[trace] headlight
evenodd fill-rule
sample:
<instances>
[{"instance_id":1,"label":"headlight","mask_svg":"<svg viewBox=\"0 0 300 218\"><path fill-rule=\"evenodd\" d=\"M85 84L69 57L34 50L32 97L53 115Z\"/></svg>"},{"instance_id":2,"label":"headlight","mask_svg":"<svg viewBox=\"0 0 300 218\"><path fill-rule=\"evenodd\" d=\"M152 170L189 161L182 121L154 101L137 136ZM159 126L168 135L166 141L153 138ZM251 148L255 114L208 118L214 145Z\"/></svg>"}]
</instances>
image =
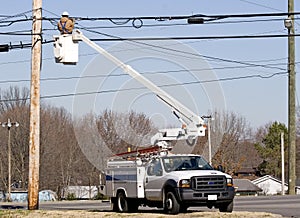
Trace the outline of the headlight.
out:
<instances>
[{"instance_id":1,"label":"headlight","mask_svg":"<svg viewBox=\"0 0 300 218\"><path fill-rule=\"evenodd\" d=\"M180 180L179 183L179 187L182 188L190 188L190 180L188 179L182 179L184 180Z\"/></svg>"},{"instance_id":2,"label":"headlight","mask_svg":"<svg viewBox=\"0 0 300 218\"><path fill-rule=\"evenodd\" d=\"M227 178L227 186L233 186L233 179L231 178Z\"/></svg>"}]
</instances>

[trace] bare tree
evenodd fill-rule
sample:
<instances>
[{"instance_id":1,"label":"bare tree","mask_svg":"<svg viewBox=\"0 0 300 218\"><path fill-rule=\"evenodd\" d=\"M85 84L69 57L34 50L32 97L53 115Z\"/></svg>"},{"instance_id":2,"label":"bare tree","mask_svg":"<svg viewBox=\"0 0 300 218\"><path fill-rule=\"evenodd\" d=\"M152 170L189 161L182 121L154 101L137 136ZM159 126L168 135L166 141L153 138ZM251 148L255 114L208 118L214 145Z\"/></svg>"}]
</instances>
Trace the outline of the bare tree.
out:
<instances>
[{"instance_id":1,"label":"bare tree","mask_svg":"<svg viewBox=\"0 0 300 218\"><path fill-rule=\"evenodd\" d=\"M103 140L107 145L114 153L118 153L127 151L128 147L135 149L141 146L150 144L150 139L154 134L154 127L151 121L144 114L140 114L133 112L128 113L130 114L122 113L118 113L110 111L105 110L98 118L97 123L98 128L101 136Z\"/></svg>"},{"instance_id":2,"label":"bare tree","mask_svg":"<svg viewBox=\"0 0 300 218\"><path fill-rule=\"evenodd\" d=\"M91 164L99 170L103 171L106 166L106 162L107 158L112 156L113 154L111 150L104 141L99 133L97 123L97 115L90 113L80 118L76 118L73 122L75 131L76 138L79 145L83 154Z\"/></svg>"},{"instance_id":3,"label":"bare tree","mask_svg":"<svg viewBox=\"0 0 300 218\"><path fill-rule=\"evenodd\" d=\"M28 88L24 87L21 90L19 87L15 86L12 86L8 88L8 90L0 91L0 113L2 113L11 110L15 108L22 108L29 105L29 100L30 92Z\"/></svg>"},{"instance_id":4,"label":"bare tree","mask_svg":"<svg viewBox=\"0 0 300 218\"><path fill-rule=\"evenodd\" d=\"M75 176L74 175L77 171L76 167L82 163L82 158L79 158L81 151L78 145L74 134L71 116L65 109L48 106L45 106L41 113L41 174L41 188L51 188L59 193L64 188L70 185Z\"/></svg>"},{"instance_id":5,"label":"bare tree","mask_svg":"<svg viewBox=\"0 0 300 218\"><path fill-rule=\"evenodd\" d=\"M28 100L29 96L29 91L26 87L21 90L17 87L11 87L7 90L3 90L0 94L0 118L2 122L6 121L9 119L13 122L17 122L21 125L17 128L11 128L11 143L10 141L11 149L11 168L12 166L11 174L12 184L20 188L24 187L27 183L28 171L28 142L29 128L28 124L29 118L29 104ZM8 135L6 129L1 128L0 135L1 139L0 146L1 146L0 171L1 180L0 185L0 190L3 186L5 190L7 187L7 175L8 169L7 162L7 139Z\"/></svg>"},{"instance_id":6,"label":"bare tree","mask_svg":"<svg viewBox=\"0 0 300 218\"><path fill-rule=\"evenodd\" d=\"M230 173L237 171L245 160L244 151L242 144L246 141L250 134L250 129L248 124L244 118L232 112L214 112L214 119L211 123L212 149L214 155L213 158L213 165L222 165Z\"/></svg>"},{"instance_id":7,"label":"bare tree","mask_svg":"<svg viewBox=\"0 0 300 218\"><path fill-rule=\"evenodd\" d=\"M41 128L40 179L40 189L51 189L59 193L65 187L71 184L86 184L97 183L98 178L97 171L93 165L89 162L76 141L75 133L73 127L73 122L70 114L63 108L58 108L43 104L41 108ZM21 125L17 128L11 128L12 168L12 181L17 183L19 188L26 189L28 178L28 167L29 125L29 90L25 88L21 89L17 87L12 87L7 90L3 90L0 94L0 121L6 121L9 117L12 121L16 121ZM0 154L0 190L7 190L7 168L7 132L3 127L0 132L1 139L0 144L1 151Z\"/></svg>"}]
</instances>

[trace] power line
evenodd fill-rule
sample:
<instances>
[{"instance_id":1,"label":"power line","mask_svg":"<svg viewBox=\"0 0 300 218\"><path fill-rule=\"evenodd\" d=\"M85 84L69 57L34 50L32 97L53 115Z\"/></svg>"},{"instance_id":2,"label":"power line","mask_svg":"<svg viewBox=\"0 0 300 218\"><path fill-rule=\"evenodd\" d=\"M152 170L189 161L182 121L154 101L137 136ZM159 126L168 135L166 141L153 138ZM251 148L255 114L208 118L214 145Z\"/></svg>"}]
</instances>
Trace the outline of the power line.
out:
<instances>
[{"instance_id":1,"label":"power line","mask_svg":"<svg viewBox=\"0 0 300 218\"><path fill-rule=\"evenodd\" d=\"M78 17L74 16L73 18L76 20L81 21L97 21L101 20L112 21L119 21L123 23L127 23L128 20L150 20L161 21L182 20L187 20L188 18L192 18L199 17L213 19L237 18L241 18L262 17L274 17L283 16L296 15L300 15L300 12L289 13L279 12L275 13L255 13L233 14L223 14L207 15L203 14L185 15L181 15L159 16L148 16L126 17ZM56 17L44 17L41 19L46 20L57 20L60 18Z\"/></svg>"},{"instance_id":2,"label":"power line","mask_svg":"<svg viewBox=\"0 0 300 218\"><path fill-rule=\"evenodd\" d=\"M251 63L246 63L239 61L222 58L213 57L205 55L197 54L174 49L169 47L167 47L157 46L152 44L148 44L144 42L142 42L142 40L137 41L137 40L132 39L127 41L140 45L145 45L145 46L153 48L159 51L161 50L168 51L174 52L184 54L186 54L197 57L203 57L212 60L222 61L223 62L236 63L244 65L254 66L266 68L277 69L281 70L285 70L286 69L276 67L272 67L264 65L260 65ZM93 33L95 33L108 37L110 37L117 40L122 38L108 34L96 31L90 30L86 30ZM101 41L101 38L100 40L94 39L90 39L93 41Z\"/></svg>"},{"instance_id":3,"label":"power line","mask_svg":"<svg viewBox=\"0 0 300 218\"><path fill-rule=\"evenodd\" d=\"M188 15L180 16L176 15L166 16L151 16L129 17L72 17L77 21L109 21L116 25L122 25L126 24L130 21L132 21L132 26L138 28L143 27L143 20L167 21L182 20L186 20L192 18L203 18L203 22L208 22L218 20L230 18L241 18L264 17L273 17L280 16L299 15L300 12L296 12L294 13L269 13L247 14L236 14L206 15L202 14ZM26 15L27 11L16 16L7 16L0 20L0 27L6 27L16 23L28 21L32 21L32 17L28 18ZM42 20L47 20L51 22L61 19L57 15L49 11L46 12L56 15L58 17L43 17ZM16 20L8 20L20 16L25 16L25 18ZM237 22L242 22L241 20Z\"/></svg>"},{"instance_id":4,"label":"power line","mask_svg":"<svg viewBox=\"0 0 300 218\"><path fill-rule=\"evenodd\" d=\"M26 14L31 13L32 13L32 10L28 10L28 11L23 12L13 15L2 15L0 16L5 18L0 19L0 22L2 22L8 19L20 17L25 17L27 18Z\"/></svg>"},{"instance_id":5,"label":"power line","mask_svg":"<svg viewBox=\"0 0 300 218\"><path fill-rule=\"evenodd\" d=\"M93 41L154 41L173 40L203 40L216 39L220 40L225 39L249 39L268 38L281 38L296 37L300 36L300 34L295 34L291 35L285 34L266 34L264 35L232 35L212 36L178 36L172 37L174 36L164 37L148 37L132 38L113 38L91 39Z\"/></svg>"},{"instance_id":6,"label":"power line","mask_svg":"<svg viewBox=\"0 0 300 218\"><path fill-rule=\"evenodd\" d=\"M94 33L100 34L109 37L115 37L111 39L90 39L93 41L108 41L114 40L129 41L138 44L144 45L161 50L166 50L183 54L186 54L199 57L203 57L211 60L215 60L224 62L235 63L252 66L268 68L272 68L282 70L286 70L282 68L281 68L264 65L260 65L251 63L245 63L240 61L232 60L221 58L213 57L205 55L203 55L180 51L167 47L156 46L154 45L140 42L144 40L140 40L143 38L122 38L103 33L97 31L87 30L88 31ZM27 48L31 47L31 43L27 43L29 44L10 45L10 49L21 48ZM203 37L185 37L183 38L188 39L203 38ZM53 39L49 41L43 41L43 44L52 43L53 43ZM160 38L162 39L169 40L173 40L176 38L172 37L174 38ZM149 40L160 39L154 38L147 38L146 41ZM257 36L258 37L263 37L261 36ZM251 36L251 37L255 37L255 36ZM205 37L207 39L208 37ZM213 38L211 37L209 37L209 38ZM250 36L245 36L248 37Z\"/></svg>"},{"instance_id":7,"label":"power line","mask_svg":"<svg viewBox=\"0 0 300 218\"><path fill-rule=\"evenodd\" d=\"M268 79L277 76L282 75L286 75L289 73L285 72L277 72L279 73L274 73L267 76L263 76L258 74L256 75L250 75L235 77L224 78L208 80L199 81L185 82L184 83L168 84L157 86L160 87L170 87L186 85L205 84L203 83L220 82L229 81L245 79L259 78L260 79ZM78 93L74 93L62 94L41 96L42 99L47 99L65 97L79 96L95 94L102 94L113 93L123 91L142 90L147 88L143 87L137 87L135 88L114 89L99 91L95 91ZM20 101L29 100L29 98L24 98L22 99L2 99L1 98L0 103L3 102Z\"/></svg>"},{"instance_id":8,"label":"power line","mask_svg":"<svg viewBox=\"0 0 300 218\"><path fill-rule=\"evenodd\" d=\"M228 24L238 24L245 23L264 22L270 22L281 21L282 23L282 18L276 18L272 19L265 19L245 20L225 21L215 21L203 23L202 25L216 25L223 24L221 25ZM170 27L187 26L191 26L191 24L185 23L170 23L166 24L143 24L142 26L147 28L160 27ZM85 27L85 29L92 29L90 30L97 29L107 29L126 28L132 28L132 25L118 25L116 26L93 26ZM51 28L44 28L43 31L55 31L57 30L56 23L52 23L53 20L49 20L52 24L55 27ZM0 25L0 27L6 27L13 24L13 23L17 23L19 21L10 21L10 24ZM31 32L31 30L24 30L22 31L13 31L16 32ZM296 18L293 20L299 20L300 18ZM79 27L78 29L83 29Z\"/></svg>"},{"instance_id":9,"label":"power line","mask_svg":"<svg viewBox=\"0 0 300 218\"><path fill-rule=\"evenodd\" d=\"M239 0L239 1L254 5L265 8L277 11L281 11L281 10L268 6L257 3L252 2L247 0Z\"/></svg>"},{"instance_id":10,"label":"power line","mask_svg":"<svg viewBox=\"0 0 300 218\"><path fill-rule=\"evenodd\" d=\"M172 73L191 72L198 72L210 70L217 70L236 69L242 69L254 67L255 66L228 66L226 67L216 67L197 69L187 69L178 70L158 71L150 71L142 73L144 75L164 74ZM62 77L42 78L39 80L44 81L52 81L67 80L78 79L97 78L106 78L113 77L128 76L128 74L124 73L120 73L120 74L100 75L90 75L82 76ZM19 80L2 80L1 79L0 84L10 83L13 83L30 82L30 79L23 79ZM279 64L271 64L274 65L282 65L286 64L281 63ZM259 74L262 78L266 77L261 74ZM258 77L258 74L254 76Z\"/></svg>"},{"instance_id":11,"label":"power line","mask_svg":"<svg viewBox=\"0 0 300 218\"><path fill-rule=\"evenodd\" d=\"M282 18L275 18L273 19L261 19L249 20L245 20L225 21L218 21L206 22L201 25L207 25L234 24L248 23L261 22L273 22L278 21L282 22ZM192 26L191 24L185 23L169 23L167 24L143 24L143 28L163 27L169 27L188 26ZM109 26L103 26L105 25L99 26L88 26L84 28L87 29L91 29L89 30L98 29L108 29L127 28L131 28L134 26L130 25L126 25L124 24L125 25ZM55 27L50 29L42 29L45 31L49 31L56 30L56 24ZM295 20L299 20L300 18L295 18ZM79 27L78 29L83 29Z\"/></svg>"},{"instance_id":12,"label":"power line","mask_svg":"<svg viewBox=\"0 0 300 218\"><path fill-rule=\"evenodd\" d=\"M234 35L212 36L190 36L184 37L186 36L164 37L151 37L129 38L125 38L121 37L115 38L96 38L90 40L92 41L158 41L179 40L207 40L216 39L220 40L233 39L253 39L274 38L281 38L296 37L300 36L300 34L286 35L288 34L265 34L263 35ZM9 49L29 48L31 47L31 43L24 43L24 44L17 45L19 44L12 45L12 44L9 45ZM35 34L29 33L22 33L4 32L0 32L0 35L17 35L15 36L24 35L33 35ZM45 44L52 43L55 41L51 40L44 40L42 43ZM102 33L101 32L102 35L107 36L112 36ZM83 28L86 30L91 32L91 30Z\"/></svg>"}]
</instances>

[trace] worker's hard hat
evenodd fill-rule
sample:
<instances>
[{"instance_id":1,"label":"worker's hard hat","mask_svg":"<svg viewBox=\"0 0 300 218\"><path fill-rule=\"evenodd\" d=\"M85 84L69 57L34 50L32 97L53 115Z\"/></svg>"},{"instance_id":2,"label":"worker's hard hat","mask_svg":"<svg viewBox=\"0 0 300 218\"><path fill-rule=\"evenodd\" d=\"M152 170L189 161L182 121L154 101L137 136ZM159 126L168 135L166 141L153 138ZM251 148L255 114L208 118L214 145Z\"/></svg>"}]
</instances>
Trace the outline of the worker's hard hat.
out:
<instances>
[{"instance_id":1,"label":"worker's hard hat","mask_svg":"<svg viewBox=\"0 0 300 218\"><path fill-rule=\"evenodd\" d=\"M65 10L62 14L62 16L69 16L69 13L66 11Z\"/></svg>"}]
</instances>

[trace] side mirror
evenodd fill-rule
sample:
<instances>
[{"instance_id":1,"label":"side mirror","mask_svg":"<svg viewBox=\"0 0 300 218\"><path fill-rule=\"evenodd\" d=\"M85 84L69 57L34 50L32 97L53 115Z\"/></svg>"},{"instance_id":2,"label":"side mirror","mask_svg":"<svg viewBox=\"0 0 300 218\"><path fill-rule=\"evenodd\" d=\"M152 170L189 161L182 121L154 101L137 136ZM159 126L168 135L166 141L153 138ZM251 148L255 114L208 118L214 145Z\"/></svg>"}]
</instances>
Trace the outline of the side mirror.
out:
<instances>
[{"instance_id":1,"label":"side mirror","mask_svg":"<svg viewBox=\"0 0 300 218\"><path fill-rule=\"evenodd\" d=\"M162 176L163 173L161 169L157 171L155 175L158 176Z\"/></svg>"},{"instance_id":2,"label":"side mirror","mask_svg":"<svg viewBox=\"0 0 300 218\"><path fill-rule=\"evenodd\" d=\"M224 169L222 165L218 165L216 169L217 170L221 172L224 172Z\"/></svg>"}]
</instances>

